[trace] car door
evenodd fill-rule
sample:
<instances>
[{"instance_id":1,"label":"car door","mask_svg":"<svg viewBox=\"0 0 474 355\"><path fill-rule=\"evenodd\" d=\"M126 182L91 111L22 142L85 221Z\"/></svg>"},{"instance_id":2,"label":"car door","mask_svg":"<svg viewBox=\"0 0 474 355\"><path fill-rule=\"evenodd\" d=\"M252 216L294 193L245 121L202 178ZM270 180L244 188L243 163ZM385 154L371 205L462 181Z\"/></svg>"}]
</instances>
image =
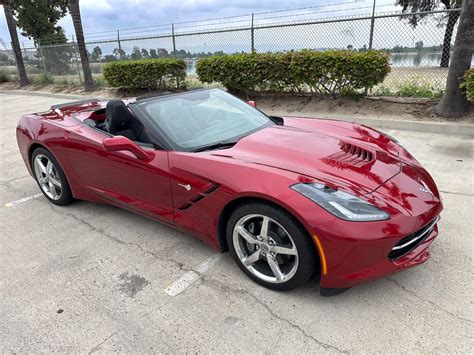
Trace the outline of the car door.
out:
<instances>
[{"instance_id":1,"label":"car door","mask_svg":"<svg viewBox=\"0 0 474 355\"><path fill-rule=\"evenodd\" d=\"M140 160L133 154L127 151L110 152L105 150L102 143L104 139L110 136L100 130L84 125L78 125L78 128L70 132L66 138L66 151L70 164L80 180L83 187L92 193L98 195L100 199L119 206L166 222L173 223L173 207L170 186L170 177L168 163L168 152L148 147L142 147L154 156L152 160L148 161Z\"/></svg>"}]
</instances>

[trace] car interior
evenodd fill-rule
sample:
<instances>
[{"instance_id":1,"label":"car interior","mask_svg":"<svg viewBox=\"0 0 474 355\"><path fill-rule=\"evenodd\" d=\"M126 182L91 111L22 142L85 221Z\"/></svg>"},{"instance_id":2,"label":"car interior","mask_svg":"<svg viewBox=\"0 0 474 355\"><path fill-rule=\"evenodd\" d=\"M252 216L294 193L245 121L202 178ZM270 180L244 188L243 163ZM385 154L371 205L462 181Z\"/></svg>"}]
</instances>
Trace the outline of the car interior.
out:
<instances>
[{"instance_id":1,"label":"car interior","mask_svg":"<svg viewBox=\"0 0 474 355\"><path fill-rule=\"evenodd\" d=\"M131 112L123 101L118 99L109 100L105 109L98 110L88 119L83 122L88 125L106 132L112 135L120 135L126 137L131 140L140 143L146 143L151 144L152 142L142 122Z\"/></svg>"}]
</instances>

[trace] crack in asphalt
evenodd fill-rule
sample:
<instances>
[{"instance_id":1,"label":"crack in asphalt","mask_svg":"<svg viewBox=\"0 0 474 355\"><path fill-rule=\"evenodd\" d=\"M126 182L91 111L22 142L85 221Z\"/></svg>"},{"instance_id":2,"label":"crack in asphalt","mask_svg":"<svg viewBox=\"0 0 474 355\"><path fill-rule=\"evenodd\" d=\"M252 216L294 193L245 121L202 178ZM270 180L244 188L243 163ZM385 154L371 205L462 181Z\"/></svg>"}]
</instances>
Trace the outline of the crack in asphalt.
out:
<instances>
[{"instance_id":1,"label":"crack in asphalt","mask_svg":"<svg viewBox=\"0 0 474 355\"><path fill-rule=\"evenodd\" d=\"M459 192L452 192L443 190L439 190L439 192L447 194L458 195L471 197L474 196L474 194L465 193Z\"/></svg>"},{"instance_id":2,"label":"crack in asphalt","mask_svg":"<svg viewBox=\"0 0 474 355\"><path fill-rule=\"evenodd\" d=\"M390 280L400 288L406 292L421 300L430 304L434 307L444 312L461 321L465 321L473 323L474 321L457 315L454 313L442 307L433 301L429 299L423 297L419 295L413 291L407 288L394 279L390 277L386 277L386 279Z\"/></svg>"},{"instance_id":3,"label":"crack in asphalt","mask_svg":"<svg viewBox=\"0 0 474 355\"><path fill-rule=\"evenodd\" d=\"M283 317L277 314L265 303L256 296L250 292L244 289L230 287L230 286L220 281L207 277L203 277L202 281L206 284L210 285L211 287L215 287L229 291L233 293L250 296L255 302L265 308L270 314L274 318L288 325L292 328L297 330L302 333L305 338L312 340L316 343L321 347L327 350L333 349L339 353L350 354L350 352L346 350L343 350L334 345L329 344L322 341L307 333L302 327Z\"/></svg>"},{"instance_id":4,"label":"crack in asphalt","mask_svg":"<svg viewBox=\"0 0 474 355\"><path fill-rule=\"evenodd\" d=\"M53 210L54 212L66 217L69 217L80 223L86 225L90 229L119 244L133 246L137 248L142 252L147 255L151 256L160 261L164 262L168 262L173 264L177 266L180 270L187 271L195 272L199 275L201 274L195 270L191 268L187 268L184 264L178 261L174 260L170 258L164 258L160 257L160 254L164 254L168 248L166 248L162 251L156 252L152 252L145 249L141 244L133 242L127 242L120 239L110 234L104 230L96 227L89 222L79 217L72 213L65 212L55 206L51 204L48 204L49 208Z\"/></svg>"},{"instance_id":5,"label":"crack in asphalt","mask_svg":"<svg viewBox=\"0 0 474 355\"><path fill-rule=\"evenodd\" d=\"M89 355L100 350L101 346L115 335L125 328L126 327L123 327L115 331L105 338L100 342L96 345L92 347L88 353Z\"/></svg>"},{"instance_id":6,"label":"crack in asphalt","mask_svg":"<svg viewBox=\"0 0 474 355\"><path fill-rule=\"evenodd\" d=\"M10 187L11 183L15 182L16 181L24 179L28 177L30 177L30 175L22 175L24 176L13 178L8 180L2 181L0 181L0 185L8 187Z\"/></svg>"}]
</instances>

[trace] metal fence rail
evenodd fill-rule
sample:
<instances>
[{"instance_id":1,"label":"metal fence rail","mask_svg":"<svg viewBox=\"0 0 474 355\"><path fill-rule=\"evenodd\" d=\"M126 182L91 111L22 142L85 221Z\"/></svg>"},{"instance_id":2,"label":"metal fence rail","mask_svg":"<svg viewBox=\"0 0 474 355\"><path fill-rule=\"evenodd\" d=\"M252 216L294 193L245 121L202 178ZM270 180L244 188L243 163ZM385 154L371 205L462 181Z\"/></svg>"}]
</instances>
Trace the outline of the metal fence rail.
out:
<instances>
[{"instance_id":1,"label":"metal fence rail","mask_svg":"<svg viewBox=\"0 0 474 355\"><path fill-rule=\"evenodd\" d=\"M205 56L241 52L275 52L305 49L325 50L330 49L347 49L361 51L373 48L389 51L392 71L383 83L373 90L372 93L394 93L410 85L426 87L434 92L444 88L448 68L440 68L443 44L447 30L452 32L452 44L454 40L457 26L447 29L447 19L450 13L460 11L458 9L416 13L425 17L416 27L411 26L407 20L415 14L404 14L397 12L375 14L374 9L370 7L373 13L331 18L318 18L319 13L306 14L303 19L294 20L287 16L247 17L238 16L206 22L197 25L192 21L173 24L123 30L115 30L97 34L86 35L86 46L90 54L91 68L94 76L100 81L103 63L118 60L165 57L179 57L185 59L188 65L188 75L192 78L195 72L195 66L198 59ZM41 74L60 83L81 82L82 76L76 44L74 40L66 44L54 45L40 45L36 47L23 48L28 74L34 77ZM0 67L15 72L13 57L9 50L0 52Z\"/></svg>"}]
</instances>

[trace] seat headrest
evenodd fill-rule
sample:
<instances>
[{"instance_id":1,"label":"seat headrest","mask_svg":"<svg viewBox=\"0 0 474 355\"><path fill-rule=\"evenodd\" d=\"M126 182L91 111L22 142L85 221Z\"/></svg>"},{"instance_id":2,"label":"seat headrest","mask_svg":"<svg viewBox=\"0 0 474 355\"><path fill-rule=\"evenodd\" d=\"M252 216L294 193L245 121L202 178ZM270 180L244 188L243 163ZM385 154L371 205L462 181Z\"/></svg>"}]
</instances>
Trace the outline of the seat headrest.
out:
<instances>
[{"instance_id":1,"label":"seat headrest","mask_svg":"<svg viewBox=\"0 0 474 355\"><path fill-rule=\"evenodd\" d=\"M108 101L106 108L106 115L105 126L109 133L113 134L126 128L134 118L128 108L123 101L116 99Z\"/></svg>"}]
</instances>

